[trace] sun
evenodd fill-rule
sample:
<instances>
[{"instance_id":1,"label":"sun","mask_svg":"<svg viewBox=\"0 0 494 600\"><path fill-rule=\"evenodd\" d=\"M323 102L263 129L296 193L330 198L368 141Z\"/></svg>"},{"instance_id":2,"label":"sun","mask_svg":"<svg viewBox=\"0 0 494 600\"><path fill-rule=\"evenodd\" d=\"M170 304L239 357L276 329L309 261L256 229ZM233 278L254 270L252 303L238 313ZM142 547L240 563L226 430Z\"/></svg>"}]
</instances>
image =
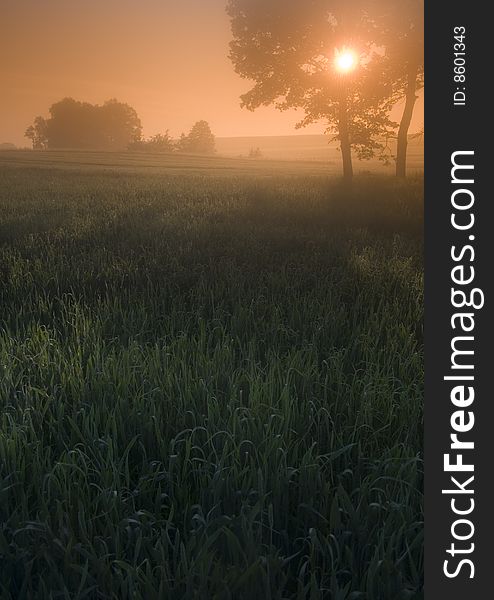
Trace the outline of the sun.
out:
<instances>
[{"instance_id":1,"label":"sun","mask_svg":"<svg viewBox=\"0 0 494 600\"><path fill-rule=\"evenodd\" d=\"M342 73L347 73L355 69L358 63L358 58L356 54L353 50L347 48L343 48L343 49L335 51L335 60L334 62L336 70Z\"/></svg>"}]
</instances>

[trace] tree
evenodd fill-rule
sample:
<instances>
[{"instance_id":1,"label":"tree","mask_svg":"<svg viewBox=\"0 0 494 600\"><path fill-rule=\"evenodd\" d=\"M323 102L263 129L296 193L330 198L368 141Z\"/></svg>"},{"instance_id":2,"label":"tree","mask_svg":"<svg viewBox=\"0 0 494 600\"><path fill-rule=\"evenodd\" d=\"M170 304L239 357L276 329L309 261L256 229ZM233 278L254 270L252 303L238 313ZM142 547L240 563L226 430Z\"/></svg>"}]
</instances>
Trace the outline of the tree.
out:
<instances>
[{"instance_id":1,"label":"tree","mask_svg":"<svg viewBox=\"0 0 494 600\"><path fill-rule=\"evenodd\" d=\"M182 132L179 139L175 142L175 147L178 152L187 152L188 140L187 136Z\"/></svg>"},{"instance_id":2,"label":"tree","mask_svg":"<svg viewBox=\"0 0 494 600\"><path fill-rule=\"evenodd\" d=\"M98 112L96 106L67 97L53 104L49 109L50 117L47 122L47 129L48 147L57 149L76 148L87 149L85 148L97 149L104 148L102 128L98 118Z\"/></svg>"},{"instance_id":3,"label":"tree","mask_svg":"<svg viewBox=\"0 0 494 600\"><path fill-rule=\"evenodd\" d=\"M141 138L142 126L136 111L130 106L113 99L106 102L102 105L93 105L89 103L77 101L72 98L66 98L50 106L50 118L46 120L41 117L37 117L33 125L27 129L25 135L33 141L33 147L42 148L79 148L125 150L129 144Z\"/></svg>"},{"instance_id":4,"label":"tree","mask_svg":"<svg viewBox=\"0 0 494 600\"><path fill-rule=\"evenodd\" d=\"M148 142L149 146L153 151L164 152L173 152L175 148L174 142L167 130L164 134L157 134L151 137Z\"/></svg>"},{"instance_id":5,"label":"tree","mask_svg":"<svg viewBox=\"0 0 494 600\"><path fill-rule=\"evenodd\" d=\"M363 0L355 0L351 3L344 0L229 0L227 11L231 18L233 40L230 45L230 57L237 73L242 77L254 81L254 87L240 98L243 106L253 111L260 106L273 104L277 109L302 108L306 115L297 126L302 127L317 121L326 120L327 132L339 140L342 153L344 177L349 180L353 174L351 152L355 151L359 158L369 158L384 151L386 145L383 141L390 135L394 126L389 117L392 99L391 84L383 69L383 57L373 49ZM334 67L335 51L349 45L360 60L358 69L344 76L337 73Z\"/></svg>"},{"instance_id":6,"label":"tree","mask_svg":"<svg viewBox=\"0 0 494 600\"><path fill-rule=\"evenodd\" d=\"M253 159L257 159L262 158L262 152L260 148L258 147L251 147L249 151L248 158Z\"/></svg>"},{"instance_id":7,"label":"tree","mask_svg":"<svg viewBox=\"0 0 494 600\"><path fill-rule=\"evenodd\" d=\"M48 145L47 130L47 121L43 117L39 116L35 118L33 125L29 126L26 130L24 136L31 140L32 144L33 150L41 150L46 149Z\"/></svg>"},{"instance_id":8,"label":"tree","mask_svg":"<svg viewBox=\"0 0 494 600\"><path fill-rule=\"evenodd\" d=\"M152 136L146 140L138 140L133 142L129 145L129 149L148 152L163 152L170 153L175 150L175 145L174 141L170 136L168 130L163 134L159 133Z\"/></svg>"},{"instance_id":9,"label":"tree","mask_svg":"<svg viewBox=\"0 0 494 600\"><path fill-rule=\"evenodd\" d=\"M132 143L140 140L142 136L142 127L141 122L134 108L127 104L119 102L115 98L107 101L100 107L98 107L104 146L111 149L126 149Z\"/></svg>"},{"instance_id":10,"label":"tree","mask_svg":"<svg viewBox=\"0 0 494 600\"><path fill-rule=\"evenodd\" d=\"M423 85L424 63L424 0L368 0L369 21L376 43L382 45L385 49L385 67L389 77L394 83L394 93L396 100L404 98L405 102L397 137L396 175L400 177L406 177L406 164L409 130L417 97L417 92Z\"/></svg>"},{"instance_id":11,"label":"tree","mask_svg":"<svg viewBox=\"0 0 494 600\"><path fill-rule=\"evenodd\" d=\"M177 144L178 151L202 154L213 154L215 151L215 137L212 132L209 125L206 121L203 120L196 122L187 136L182 134Z\"/></svg>"}]
</instances>

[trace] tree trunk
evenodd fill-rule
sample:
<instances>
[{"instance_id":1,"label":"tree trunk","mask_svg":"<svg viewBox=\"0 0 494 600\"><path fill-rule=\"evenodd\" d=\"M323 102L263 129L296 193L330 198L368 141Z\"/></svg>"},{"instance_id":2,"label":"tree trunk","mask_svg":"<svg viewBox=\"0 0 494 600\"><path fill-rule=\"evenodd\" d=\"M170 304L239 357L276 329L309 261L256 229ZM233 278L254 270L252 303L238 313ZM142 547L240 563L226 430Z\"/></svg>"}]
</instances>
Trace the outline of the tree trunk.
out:
<instances>
[{"instance_id":1,"label":"tree trunk","mask_svg":"<svg viewBox=\"0 0 494 600\"><path fill-rule=\"evenodd\" d=\"M407 78L407 86L405 100L405 106L399 128L397 142L396 177L406 177L406 166L408 139L408 133L417 96L416 95L416 84L418 69L417 64L410 64L408 69Z\"/></svg>"},{"instance_id":2,"label":"tree trunk","mask_svg":"<svg viewBox=\"0 0 494 600\"><path fill-rule=\"evenodd\" d=\"M342 155L343 169L343 178L345 182L351 182L353 175L353 171L351 151L351 146L349 137L348 118L346 97L343 94L339 105L339 124L338 122L340 145Z\"/></svg>"}]
</instances>

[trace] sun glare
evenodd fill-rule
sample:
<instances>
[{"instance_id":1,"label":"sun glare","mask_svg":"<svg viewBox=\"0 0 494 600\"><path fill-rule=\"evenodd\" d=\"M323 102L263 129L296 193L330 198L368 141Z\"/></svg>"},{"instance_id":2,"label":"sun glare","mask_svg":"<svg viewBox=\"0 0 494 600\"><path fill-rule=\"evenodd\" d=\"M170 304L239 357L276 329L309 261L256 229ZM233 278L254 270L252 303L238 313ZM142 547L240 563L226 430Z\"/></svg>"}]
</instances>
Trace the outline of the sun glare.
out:
<instances>
[{"instance_id":1,"label":"sun glare","mask_svg":"<svg viewBox=\"0 0 494 600\"><path fill-rule=\"evenodd\" d=\"M335 66L338 71L342 73L347 73L351 71L356 68L358 61L357 56L355 52L349 49L345 48L341 50L336 50L335 55Z\"/></svg>"}]
</instances>

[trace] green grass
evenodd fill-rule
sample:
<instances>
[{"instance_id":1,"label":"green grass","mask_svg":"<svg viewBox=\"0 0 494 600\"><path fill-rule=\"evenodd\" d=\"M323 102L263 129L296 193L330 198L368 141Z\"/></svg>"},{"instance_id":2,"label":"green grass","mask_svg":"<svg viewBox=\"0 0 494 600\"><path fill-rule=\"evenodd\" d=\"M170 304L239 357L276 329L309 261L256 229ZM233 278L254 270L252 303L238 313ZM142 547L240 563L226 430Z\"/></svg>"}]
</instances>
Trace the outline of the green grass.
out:
<instances>
[{"instance_id":1,"label":"green grass","mask_svg":"<svg viewBox=\"0 0 494 600\"><path fill-rule=\"evenodd\" d=\"M186 175L174 171L46 165L31 169L13 162L0 170L0 372L0 598L66 599L403 600L422 597L422 402L423 382L422 181L399 183L391 178L361 177L349 193L327 177L295 169L264 176L231 169L225 174L190 169Z\"/></svg>"}]
</instances>

